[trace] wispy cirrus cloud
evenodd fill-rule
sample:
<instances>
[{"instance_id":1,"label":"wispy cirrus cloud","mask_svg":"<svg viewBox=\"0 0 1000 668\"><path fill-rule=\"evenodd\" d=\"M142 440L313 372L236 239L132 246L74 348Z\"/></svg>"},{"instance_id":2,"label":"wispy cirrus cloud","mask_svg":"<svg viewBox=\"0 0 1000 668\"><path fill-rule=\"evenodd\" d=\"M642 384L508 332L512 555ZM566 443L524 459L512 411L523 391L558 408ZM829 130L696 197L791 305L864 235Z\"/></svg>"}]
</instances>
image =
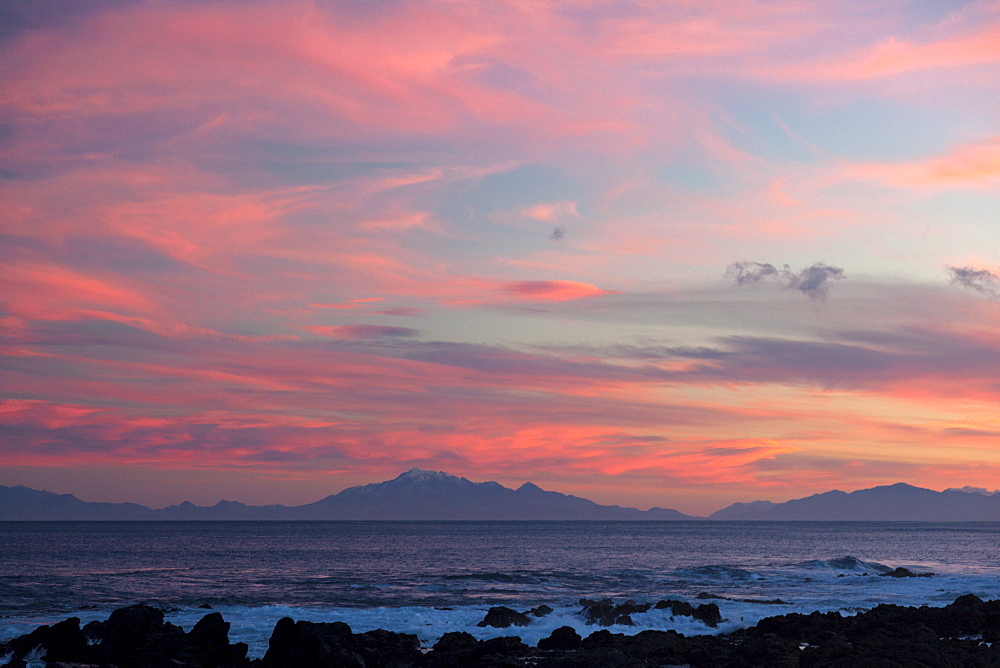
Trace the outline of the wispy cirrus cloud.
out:
<instances>
[{"instance_id":1,"label":"wispy cirrus cloud","mask_svg":"<svg viewBox=\"0 0 1000 668\"><path fill-rule=\"evenodd\" d=\"M989 137L978 143L954 146L946 153L910 162L853 164L844 167L849 178L873 181L895 187L925 188L935 190L951 188L986 188L995 189L1000 182L1000 137Z\"/></svg>"},{"instance_id":2,"label":"wispy cirrus cloud","mask_svg":"<svg viewBox=\"0 0 1000 668\"><path fill-rule=\"evenodd\" d=\"M7 8L0 73L0 185L6 237L0 247L0 328L4 361L4 465L63 468L69 481L89 464L202 474L309 486L312 498L416 464L486 478L546 480L612 501L666 505L698 490L787 487L801 491L904 469L929 485L951 472L973 482L988 439L953 430L987 431L996 403L996 303L947 289L935 274L946 263L956 284L995 298L993 270L953 261L982 256L994 232L989 197L998 178L991 92L996 88L995 6L981 1L954 7L787 2L620 5L580 2L518 4L258 2L241 7L209 0L197 3L16 4ZM822 310L804 299L760 299L721 285L719 268L738 257L779 258L788 265L746 261L730 265L729 285L772 284L813 301L836 295ZM851 257L848 271L814 258ZM875 441L885 446L879 460L864 454Z\"/></svg>"}]
</instances>

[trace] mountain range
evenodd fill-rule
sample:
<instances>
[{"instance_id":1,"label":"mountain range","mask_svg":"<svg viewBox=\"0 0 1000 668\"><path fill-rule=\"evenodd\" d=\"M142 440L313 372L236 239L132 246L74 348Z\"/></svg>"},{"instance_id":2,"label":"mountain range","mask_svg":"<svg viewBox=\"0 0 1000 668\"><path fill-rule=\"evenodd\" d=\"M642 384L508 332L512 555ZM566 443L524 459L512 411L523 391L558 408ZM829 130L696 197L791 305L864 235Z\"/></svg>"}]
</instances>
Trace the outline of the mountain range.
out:
<instances>
[{"instance_id":1,"label":"mountain range","mask_svg":"<svg viewBox=\"0 0 1000 668\"><path fill-rule=\"evenodd\" d=\"M455 520L649 520L665 521L702 519L740 521L801 520L832 521L1000 521L1000 494L969 488L938 492L901 483L847 493L837 490L780 503L761 501L734 504L701 519L671 509L653 508L647 510L598 504L583 498L542 489L529 482L514 490L493 482L477 482L445 473L414 468L389 481L352 487L310 504L295 506L272 505L256 506L225 500L213 506L200 506L187 502L157 510L134 503L107 503L85 502L70 494L60 494L23 487L0 487L0 521L55 520L73 521L90 520Z\"/></svg>"}]
</instances>

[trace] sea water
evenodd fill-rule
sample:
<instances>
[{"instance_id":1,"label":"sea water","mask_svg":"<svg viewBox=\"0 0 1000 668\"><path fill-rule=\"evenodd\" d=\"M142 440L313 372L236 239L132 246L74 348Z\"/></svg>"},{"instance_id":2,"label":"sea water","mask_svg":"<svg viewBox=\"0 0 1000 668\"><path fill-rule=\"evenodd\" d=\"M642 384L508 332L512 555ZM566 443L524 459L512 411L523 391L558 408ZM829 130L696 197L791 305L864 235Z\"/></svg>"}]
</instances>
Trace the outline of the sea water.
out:
<instances>
[{"instance_id":1,"label":"sea water","mask_svg":"<svg viewBox=\"0 0 1000 668\"><path fill-rule=\"evenodd\" d=\"M716 628L662 609L632 615L635 626L612 626L612 632L633 634L648 629L672 629L685 634L720 633L755 624L760 618L792 612L835 611L850 615L882 603L941 606L968 592L985 599L1000 599L1000 523L694 522L0 522L0 639L8 639L73 615L85 622L106 618L114 608L141 602L164 608L167 620L188 629L212 607L231 623L230 641L249 643L251 657L263 656L274 624L285 615L298 620L347 622L356 633L378 628L416 634L427 647L448 631L466 631L481 639L515 634L531 645L566 624L584 635L597 630L580 615L580 598L644 602L672 599L717 604L725 621ZM504 605L524 612L544 603L555 611L519 629L478 628L489 606ZM898 566L934 577L894 578L880 575Z\"/></svg>"}]
</instances>

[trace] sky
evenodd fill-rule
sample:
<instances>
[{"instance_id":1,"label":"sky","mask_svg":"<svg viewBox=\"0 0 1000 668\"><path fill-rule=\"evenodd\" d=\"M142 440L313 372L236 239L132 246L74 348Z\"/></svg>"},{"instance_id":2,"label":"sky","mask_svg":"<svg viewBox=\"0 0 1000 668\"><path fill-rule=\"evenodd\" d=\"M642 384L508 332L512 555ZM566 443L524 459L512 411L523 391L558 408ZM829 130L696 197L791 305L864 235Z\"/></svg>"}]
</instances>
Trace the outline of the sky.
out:
<instances>
[{"instance_id":1,"label":"sky","mask_svg":"<svg viewBox=\"0 0 1000 668\"><path fill-rule=\"evenodd\" d=\"M787 498L901 482L929 488L998 487L1000 465L1000 3L891 0L498 1L321 0L306 2L8 0L0 4L0 346L0 483L71 493L89 501L303 503L417 467L515 486L527 482L606 503L706 514L735 501Z\"/></svg>"}]
</instances>

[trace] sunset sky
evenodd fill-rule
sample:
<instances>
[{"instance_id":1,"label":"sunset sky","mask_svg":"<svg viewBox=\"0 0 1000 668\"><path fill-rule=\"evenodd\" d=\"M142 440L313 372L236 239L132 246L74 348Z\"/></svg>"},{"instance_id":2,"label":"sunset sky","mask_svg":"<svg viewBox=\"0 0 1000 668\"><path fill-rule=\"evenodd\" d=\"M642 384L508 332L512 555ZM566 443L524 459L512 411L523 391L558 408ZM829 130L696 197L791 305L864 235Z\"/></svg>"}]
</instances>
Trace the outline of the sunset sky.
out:
<instances>
[{"instance_id":1,"label":"sunset sky","mask_svg":"<svg viewBox=\"0 0 1000 668\"><path fill-rule=\"evenodd\" d=\"M606 503L707 513L735 501L774 500L904 481L931 489L1000 483L1000 2L701 0L688 2L349 0L305 2L8 0L0 4L0 330L2 337L0 483L68 492L90 501L306 503L355 484L385 480L415 466L513 486L526 482Z\"/></svg>"}]
</instances>

